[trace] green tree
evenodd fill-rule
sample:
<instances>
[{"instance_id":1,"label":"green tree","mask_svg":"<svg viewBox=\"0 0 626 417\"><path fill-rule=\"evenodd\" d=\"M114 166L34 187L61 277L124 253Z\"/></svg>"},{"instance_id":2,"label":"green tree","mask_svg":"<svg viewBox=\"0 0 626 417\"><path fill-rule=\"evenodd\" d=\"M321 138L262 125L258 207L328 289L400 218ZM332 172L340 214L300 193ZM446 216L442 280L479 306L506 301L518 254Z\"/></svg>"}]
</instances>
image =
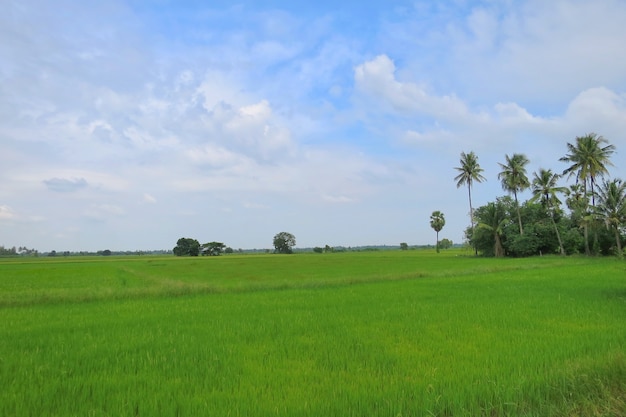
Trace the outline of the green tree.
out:
<instances>
[{"instance_id":1,"label":"green tree","mask_svg":"<svg viewBox=\"0 0 626 417\"><path fill-rule=\"evenodd\" d=\"M212 241L214 242L209 242L202 245L202 253L203 255L214 256L219 256L227 246L224 243L220 242ZM231 251L232 253L232 248Z\"/></svg>"},{"instance_id":2,"label":"green tree","mask_svg":"<svg viewBox=\"0 0 626 417\"><path fill-rule=\"evenodd\" d=\"M401 244L400 242L400 249L403 250L408 250L408 244L406 242L402 242Z\"/></svg>"},{"instance_id":3,"label":"green tree","mask_svg":"<svg viewBox=\"0 0 626 417\"><path fill-rule=\"evenodd\" d=\"M572 176L576 176L576 184L582 183L582 194L591 196L592 206L595 207L595 185L598 177L604 177L608 172L607 166L612 165L610 158L615 151L615 146L609 144L607 140L600 136L594 133L590 133L584 136L576 137L575 144L567 143L568 153L558 160L571 164L563 171L563 175ZM587 202L584 212L588 213L582 219L584 220L582 224L584 229L585 243L585 251L586 255L590 255L588 227L593 223L593 215L590 210Z\"/></svg>"},{"instance_id":4,"label":"green tree","mask_svg":"<svg viewBox=\"0 0 626 417\"><path fill-rule=\"evenodd\" d=\"M530 183L526 175L526 165L529 161L527 157L523 154L513 154L512 158L505 154L506 164L498 163L503 170L498 174L498 178L501 180L502 188L506 191L513 194L515 202L519 226L520 235L523 235L523 229L517 193L529 188Z\"/></svg>"},{"instance_id":5,"label":"green tree","mask_svg":"<svg viewBox=\"0 0 626 417\"><path fill-rule=\"evenodd\" d=\"M540 169L538 173L534 172L534 177L532 183L532 187L533 197L530 201L535 201L539 200L548 213L549 216L554 228L558 240L560 255L566 255L565 251L559 230L559 229L555 220L555 212L559 210L560 201L556 194L565 192L566 188L557 185L560 175L554 173L550 170Z\"/></svg>"},{"instance_id":6,"label":"green tree","mask_svg":"<svg viewBox=\"0 0 626 417\"><path fill-rule=\"evenodd\" d=\"M604 221L608 229L612 230L614 234L617 251L618 256L622 257L622 251L620 229L626 222L626 184L620 179L615 179L611 181L604 181L598 192L598 201L597 212Z\"/></svg>"},{"instance_id":7,"label":"green tree","mask_svg":"<svg viewBox=\"0 0 626 417\"><path fill-rule=\"evenodd\" d=\"M463 152L461 153L460 162L460 166L453 168L460 173L455 178L457 189L466 184L468 188L468 195L470 211L471 229L473 234L474 228L474 214L472 205L471 190L474 182L480 183L487 180L482 174L483 170L478 163L478 158L473 151L467 154Z\"/></svg>"},{"instance_id":8,"label":"green tree","mask_svg":"<svg viewBox=\"0 0 626 417\"><path fill-rule=\"evenodd\" d=\"M501 257L505 254L502 242L502 237L504 233L504 228L508 221L504 204L499 201L491 202L484 206L480 207L477 211L478 224L477 228L478 230L486 232L490 237L493 247L493 255L497 257ZM480 233L477 233L476 239L480 239Z\"/></svg>"},{"instance_id":9,"label":"green tree","mask_svg":"<svg viewBox=\"0 0 626 417\"><path fill-rule=\"evenodd\" d=\"M430 217L430 225L436 232L436 252L439 253L439 241L438 234L443 228L445 224L445 218L443 213L439 211L434 211Z\"/></svg>"},{"instance_id":10,"label":"green tree","mask_svg":"<svg viewBox=\"0 0 626 417\"><path fill-rule=\"evenodd\" d=\"M588 241L588 227L592 218L588 210L589 206L589 198L588 193L583 192L583 186L578 183L569 186L569 188L565 190L566 200L566 204L570 211L570 219L573 224L574 225L583 230L583 234L580 246L588 256L590 253Z\"/></svg>"},{"instance_id":11,"label":"green tree","mask_svg":"<svg viewBox=\"0 0 626 417\"><path fill-rule=\"evenodd\" d=\"M453 242L450 239L444 238L439 242L440 249L448 249L452 247L453 246Z\"/></svg>"},{"instance_id":12,"label":"green tree","mask_svg":"<svg viewBox=\"0 0 626 417\"><path fill-rule=\"evenodd\" d=\"M296 244L296 239L294 235L290 233L286 232L280 232L274 236L273 240L273 244L275 248L275 253L286 254L290 254L293 252L292 249Z\"/></svg>"},{"instance_id":13,"label":"green tree","mask_svg":"<svg viewBox=\"0 0 626 417\"><path fill-rule=\"evenodd\" d=\"M177 242L176 248L174 246L173 253L177 256L198 256L200 252L200 243L196 239L188 238L180 238Z\"/></svg>"}]
</instances>

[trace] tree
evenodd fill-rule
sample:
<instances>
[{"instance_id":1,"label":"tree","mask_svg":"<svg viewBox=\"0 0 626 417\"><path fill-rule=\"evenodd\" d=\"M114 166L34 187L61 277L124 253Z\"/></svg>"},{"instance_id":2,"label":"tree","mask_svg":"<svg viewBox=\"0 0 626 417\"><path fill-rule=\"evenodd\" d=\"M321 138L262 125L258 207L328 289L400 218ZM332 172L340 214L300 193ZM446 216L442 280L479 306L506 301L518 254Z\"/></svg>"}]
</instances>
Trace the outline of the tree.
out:
<instances>
[{"instance_id":1,"label":"tree","mask_svg":"<svg viewBox=\"0 0 626 417\"><path fill-rule=\"evenodd\" d=\"M198 256L200 252L200 243L196 239L188 238L179 238L176 247L174 247L173 252L176 256Z\"/></svg>"},{"instance_id":2,"label":"tree","mask_svg":"<svg viewBox=\"0 0 626 417\"><path fill-rule=\"evenodd\" d=\"M565 190L566 200L566 204L570 211L570 219L573 224L576 225L583 230L582 243L580 247L584 248L585 253L589 255L590 253L588 241L588 226L591 221L591 216L588 212L589 204L589 198L588 193L584 193L582 185L578 183L569 186L569 188Z\"/></svg>"},{"instance_id":3,"label":"tree","mask_svg":"<svg viewBox=\"0 0 626 417\"><path fill-rule=\"evenodd\" d=\"M406 242L402 242L401 244L400 242L400 249L403 250L408 250L408 244Z\"/></svg>"},{"instance_id":4,"label":"tree","mask_svg":"<svg viewBox=\"0 0 626 417\"><path fill-rule=\"evenodd\" d=\"M534 177L532 183L532 187L533 197L530 201L535 201L540 200L542 205L548 213L554 228L558 240L560 253L562 255L566 254L564 249L562 240L555 219L555 213L558 209L558 205L561 203L556 194L559 192L565 192L566 188L557 186L560 175L554 173L550 170L540 169L538 173L534 172Z\"/></svg>"},{"instance_id":5,"label":"tree","mask_svg":"<svg viewBox=\"0 0 626 417\"><path fill-rule=\"evenodd\" d=\"M441 231L445 224L445 219L443 213L439 211L434 211L430 217L430 225L436 232L436 252L439 253L439 244L438 233Z\"/></svg>"},{"instance_id":6,"label":"tree","mask_svg":"<svg viewBox=\"0 0 626 417\"><path fill-rule=\"evenodd\" d=\"M287 254L292 254L292 249L296 243L295 237L293 234L286 232L280 232L274 236L273 243L275 249L274 253Z\"/></svg>"},{"instance_id":7,"label":"tree","mask_svg":"<svg viewBox=\"0 0 626 417\"><path fill-rule=\"evenodd\" d=\"M598 177L604 177L608 172L607 165L613 165L610 160L611 155L615 152L615 146L608 143L606 139L594 133L590 133L581 137L576 137L576 141L575 145L567 142L568 154L558 160L572 164L568 168L563 171L563 175L568 175L568 178L574 175L576 176L576 183L582 182L584 194L590 189L592 198L592 205L595 206L595 195L594 187Z\"/></svg>"},{"instance_id":8,"label":"tree","mask_svg":"<svg viewBox=\"0 0 626 417\"><path fill-rule=\"evenodd\" d=\"M594 133L590 133L584 136L576 137L575 144L567 143L568 153L558 160L571 164L563 171L563 175L576 176L576 184L582 182L582 192L586 195L590 192L593 207L595 207L595 186L597 178L608 174L607 166L612 164L609 157L615 152L615 146L608 143L606 139ZM591 254L589 246L588 231L589 225L593 223L593 217L587 204L585 209L586 215L586 220L583 224L585 240L585 252L587 256Z\"/></svg>"},{"instance_id":9,"label":"tree","mask_svg":"<svg viewBox=\"0 0 626 417\"><path fill-rule=\"evenodd\" d=\"M604 181L598 192L598 197L599 203L597 208L597 212L604 221L608 229L612 230L614 233L618 256L622 257L622 251L620 229L626 222L626 184L620 179L615 179L611 181Z\"/></svg>"},{"instance_id":10,"label":"tree","mask_svg":"<svg viewBox=\"0 0 626 417\"><path fill-rule=\"evenodd\" d=\"M470 211L471 229L473 234L474 228L474 215L472 205L471 192L472 186L474 182L480 183L487 180L482 174L483 170L478 163L478 158L473 151L467 154L462 151L460 161L461 166L453 168L460 172L455 178L457 188L459 188L463 185L467 185L468 189L468 195Z\"/></svg>"},{"instance_id":11,"label":"tree","mask_svg":"<svg viewBox=\"0 0 626 417\"><path fill-rule=\"evenodd\" d=\"M505 207L503 203L497 200L495 203L491 202L485 206L481 207L477 214L478 220L478 224L477 229L484 230L491 236L491 240L493 244L493 252L494 256L499 257L504 256L504 249L502 243L502 236L504 232L504 227L508 220Z\"/></svg>"},{"instance_id":12,"label":"tree","mask_svg":"<svg viewBox=\"0 0 626 417\"><path fill-rule=\"evenodd\" d=\"M497 178L501 180L502 188L506 191L512 193L514 197L519 225L520 235L523 235L523 229L519 207L517 193L529 188L530 184L526 174L526 165L529 161L527 157L523 154L513 154L512 158L505 154L506 164L498 163L502 169Z\"/></svg>"},{"instance_id":13,"label":"tree","mask_svg":"<svg viewBox=\"0 0 626 417\"><path fill-rule=\"evenodd\" d=\"M444 238L439 242L440 249L448 249L452 247L453 246L453 242L450 239Z\"/></svg>"},{"instance_id":14,"label":"tree","mask_svg":"<svg viewBox=\"0 0 626 417\"><path fill-rule=\"evenodd\" d=\"M214 256L219 256L222 252L226 246L224 243L220 242L213 241L213 242L206 243L202 245L202 253L203 255ZM231 251L232 253L232 248Z\"/></svg>"}]
</instances>

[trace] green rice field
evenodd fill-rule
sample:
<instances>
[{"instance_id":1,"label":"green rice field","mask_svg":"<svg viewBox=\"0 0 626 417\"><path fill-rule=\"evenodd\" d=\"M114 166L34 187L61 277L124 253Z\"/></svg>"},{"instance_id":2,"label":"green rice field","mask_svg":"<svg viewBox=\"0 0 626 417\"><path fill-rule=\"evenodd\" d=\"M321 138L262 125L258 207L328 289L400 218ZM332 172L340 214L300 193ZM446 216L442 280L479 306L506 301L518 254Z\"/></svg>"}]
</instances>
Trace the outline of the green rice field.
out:
<instances>
[{"instance_id":1,"label":"green rice field","mask_svg":"<svg viewBox=\"0 0 626 417\"><path fill-rule=\"evenodd\" d=\"M479 259L465 252L416 250L283 255L235 255L194 258L166 257L18 258L0 259L0 416L394 416L626 416L626 263L619 259L551 256L521 259Z\"/></svg>"}]
</instances>

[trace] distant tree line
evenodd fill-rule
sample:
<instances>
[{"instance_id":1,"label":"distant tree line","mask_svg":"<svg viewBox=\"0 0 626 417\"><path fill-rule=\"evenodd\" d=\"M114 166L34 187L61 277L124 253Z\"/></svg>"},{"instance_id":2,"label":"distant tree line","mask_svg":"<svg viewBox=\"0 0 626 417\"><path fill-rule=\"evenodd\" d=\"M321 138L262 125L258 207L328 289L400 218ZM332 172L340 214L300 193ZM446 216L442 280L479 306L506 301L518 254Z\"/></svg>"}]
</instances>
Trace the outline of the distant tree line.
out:
<instances>
[{"instance_id":1,"label":"distant tree line","mask_svg":"<svg viewBox=\"0 0 626 417\"><path fill-rule=\"evenodd\" d=\"M550 169L540 168L529 179L526 168L530 160L523 154L505 155L505 162L499 164L501 170L498 175L502 188L508 195L499 197L483 206L473 209L471 194L473 184L486 181L474 152L461 153L460 166L455 168L459 174L455 177L457 187L467 185L470 211L470 225L465 232L466 239L476 252L486 256L512 256L517 257L544 254L567 254L606 255L613 254L621 257L626 223L626 184L620 178L610 179L608 167L613 165L610 159L616 147L599 135L592 133L576 138L573 143L567 143L567 153L558 160L568 164L560 174ZM532 197L523 203L518 200L519 193L531 189ZM559 186L559 181L564 178L573 182L567 186Z\"/></svg>"},{"instance_id":2,"label":"distant tree line","mask_svg":"<svg viewBox=\"0 0 626 417\"><path fill-rule=\"evenodd\" d=\"M235 251L232 248L227 246L222 242L214 241L202 244L196 239L183 237L178 240L173 250L174 255L179 256L218 256L224 253L232 253ZM296 244L296 239L293 234L286 232L280 232L273 237L273 244L275 249L273 253L288 254L293 253L293 249Z\"/></svg>"},{"instance_id":3,"label":"distant tree line","mask_svg":"<svg viewBox=\"0 0 626 417\"><path fill-rule=\"evenodd\" d=\"M14 246L10 248L5 248L4 246L0 246L0 256L38 256L39 252L35 249L31 249L24 246L16 247Z\"/></svg>"}]
</instances>

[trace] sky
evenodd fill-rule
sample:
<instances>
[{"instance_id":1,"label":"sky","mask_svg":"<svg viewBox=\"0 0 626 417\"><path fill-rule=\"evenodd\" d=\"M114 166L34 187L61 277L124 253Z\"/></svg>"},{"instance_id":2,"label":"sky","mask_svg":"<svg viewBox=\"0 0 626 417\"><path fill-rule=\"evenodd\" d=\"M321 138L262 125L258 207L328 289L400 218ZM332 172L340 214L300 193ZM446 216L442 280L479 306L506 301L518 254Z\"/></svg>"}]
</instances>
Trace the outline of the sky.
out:
<instances>
[{"instance_id":1,"label":"sky","mask_svg":"<svg viewBox=\"0 0 626 417\"><path fill-rule=\"evenodd\" d=\"M155 250L173 248L180 237L222 242L235 249L272 248L273 235L285 231L296 235L296 247L434 244L436 236L429 224L430 213L439 209L447 221L439 236L460 244L470 222L467 187L457 188L454 179L461 152L475 152L487 180L471 189L474 208L505 194L497 177L506 154L523 153L529 158L528 176L543 167L560 173L568 166L559 160L576 137L595 132L616 146L610 177L625 179L626 117L626 3L622 0L588 0L294 1L109 0L89 2L74 0L4 0L0 23L0 246L26 246L40 251ZM520 195L522 202L530 197L528 190Z\"/></svg>"}]
</instances>

